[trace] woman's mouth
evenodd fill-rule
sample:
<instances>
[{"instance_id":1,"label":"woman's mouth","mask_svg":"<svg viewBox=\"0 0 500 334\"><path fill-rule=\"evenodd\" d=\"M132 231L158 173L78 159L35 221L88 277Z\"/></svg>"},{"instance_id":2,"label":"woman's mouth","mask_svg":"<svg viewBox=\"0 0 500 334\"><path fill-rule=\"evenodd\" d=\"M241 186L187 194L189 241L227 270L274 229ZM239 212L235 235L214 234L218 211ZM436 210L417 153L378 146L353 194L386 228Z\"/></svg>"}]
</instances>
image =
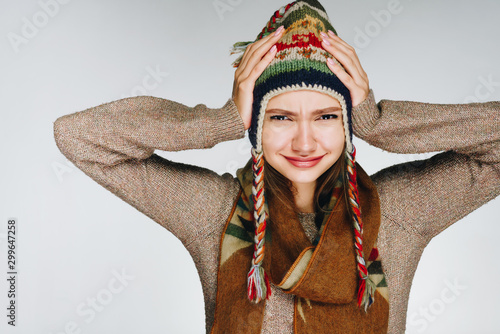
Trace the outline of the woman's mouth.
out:
<instances>
[{"instance_id":1,"label":"woman's mouth","mask_svg":"<svg viewBox=\"0 0 500 334\"><path fill-rule=\"evenodd\" d=\"M287 160L289 162L296 167L301 168L309 168L314 166L319 163L324 156L323 154L323 156L311 157L294 157L284 156Z\"/></svg>"}]
</instances>

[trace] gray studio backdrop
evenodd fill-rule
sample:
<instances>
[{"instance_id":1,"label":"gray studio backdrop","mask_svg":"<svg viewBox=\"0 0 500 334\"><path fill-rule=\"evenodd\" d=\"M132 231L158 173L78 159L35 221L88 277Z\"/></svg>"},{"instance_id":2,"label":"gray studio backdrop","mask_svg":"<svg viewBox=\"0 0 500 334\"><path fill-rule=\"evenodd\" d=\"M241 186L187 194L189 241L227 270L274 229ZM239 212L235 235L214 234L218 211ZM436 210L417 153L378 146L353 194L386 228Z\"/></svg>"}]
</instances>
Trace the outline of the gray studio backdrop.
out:
<instances>
[{"instance_id":1,"label":"gray studio backdrop","mask_svg":"<svg viewBox=\"0 0 500 334\"><path fill-rule=\"evenodd\" d=\"M84 333L201 333L205 330L202 291L194 264L180 242L162 227L100 186L70 163L57 149L53 136L53 122L60 116L129 96L150 95L169 99L192 106L202 102L210 107L221 107L230 97L234 72L228 50L234 42L254 39L274 11L288 2L279 0L172 0L120 1L72 0L2 1L0 17L0 107L1 111L0 264L1 333L29 334ZM356 48L377 99L408 100L437 103L458 103L500 100L500 22L500 1L488 0L461 1L453 0L322 0L323 4L340 36ZM500 333L498 278L500 274L495 247L499 231L500 199L496 199L460 221L432 240L423 255L413 282L408 310L407 333ZM198 150L175 153L155 151L164 157L209 168L219 173L233 173L248 160L250 147L245 140L221 143L211 150ZM381 151L355 138L359 161L370 174L392 164L429 157L433 154L397 155ZM16 327L8 325L8 298L7 231L9 218L16 219Z\"/></svg>"}]
</instances>

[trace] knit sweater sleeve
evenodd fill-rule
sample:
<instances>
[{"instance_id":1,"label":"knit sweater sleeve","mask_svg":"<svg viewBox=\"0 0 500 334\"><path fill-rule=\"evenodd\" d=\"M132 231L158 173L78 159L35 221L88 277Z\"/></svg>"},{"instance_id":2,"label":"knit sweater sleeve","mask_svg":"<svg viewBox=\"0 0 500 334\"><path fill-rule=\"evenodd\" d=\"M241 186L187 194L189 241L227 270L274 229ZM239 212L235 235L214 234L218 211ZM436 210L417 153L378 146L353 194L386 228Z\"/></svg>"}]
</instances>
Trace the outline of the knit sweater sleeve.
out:
<instances>
[{"instance_id":1,"label":"knit sweater sleeve","mask_svg":"<svg viewBox=\"0 0 500 334\"><path fill-rule=\"evenodd\" d=\"M61 152L76 166L98 183L170 231L186 245L195 240L201 235L207 235L216 229L213 223L225 219L238 190L234 177L227 173L221 176L207 169L169 161L154 153L155 149L166 151L174 151L209 148L220 142L244 137L244 126L233 100L229 99L222 108L212 109L202 104L191 107L165 99L151 96L137 96L118 100L81 111L59 117L54 124L54 135L56 143Z\"/></svg>"},{"instance_id":2,"label":"knit sweater sleeve","mask_svg":"<svg viewBox=\"0 0 500 334\"><path fill-rule=\"evenodd\" d=\"M382 100L377 104L371 90L368 98L353 110L353 133L368 143L387 151L408 154L443 151L426 160L399 164L382 170L372 176L381 196L381 209L386 218L393 222L404 225L405 230L412 231L426 243L450 225L499 195L500 189L500 101L480 103L460 104L434 104L417 102Z\"/></svg>"}]
</instances>

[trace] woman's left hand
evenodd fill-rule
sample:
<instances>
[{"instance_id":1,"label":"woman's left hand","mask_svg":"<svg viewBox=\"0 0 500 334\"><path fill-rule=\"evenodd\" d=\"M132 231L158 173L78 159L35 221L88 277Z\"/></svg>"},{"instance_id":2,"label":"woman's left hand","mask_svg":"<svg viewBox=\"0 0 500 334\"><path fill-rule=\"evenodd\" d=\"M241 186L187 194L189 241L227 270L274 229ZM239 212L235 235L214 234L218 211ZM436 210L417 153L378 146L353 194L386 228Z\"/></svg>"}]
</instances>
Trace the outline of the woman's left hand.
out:
<instances>
[{"instance_id":1,"label":"woman's left hand","mask_svg":"<svg viewBox=\"0 0 500 334\"><path fill-rule=\"evenodd\" d=\"M327 64L330 69L344 84L349 90L351 95L352 105L354 107L364 101L368 96L370 90L368 77L361 65L354 48L341 39L330 30L327 35L321 31L322 43L323 48L335 57L342 65L344 69L333 62L327 61Z\"/></svg>"}]
</instances>

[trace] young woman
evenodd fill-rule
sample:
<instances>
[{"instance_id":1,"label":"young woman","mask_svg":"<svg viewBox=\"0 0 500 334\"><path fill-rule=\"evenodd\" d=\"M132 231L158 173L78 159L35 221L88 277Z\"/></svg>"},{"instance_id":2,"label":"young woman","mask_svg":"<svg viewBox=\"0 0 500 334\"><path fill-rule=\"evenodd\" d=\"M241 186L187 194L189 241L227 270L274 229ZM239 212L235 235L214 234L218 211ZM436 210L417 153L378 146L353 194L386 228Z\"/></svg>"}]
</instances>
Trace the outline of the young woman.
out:
<instances>
[{"instance_id":1,"label":"young woman","mask_svg":"<svg viewBox=\"0 0 500 334\"><path fill-rule=\"evenodd\" d=\"M58 118L54 126L56 142L62 153L94 180L175 234L190 252L199 271L205 297L207 333L402 333L405 329L406 310L412 278L423 249L432 238L450 225L500 194L499 170L500 160L499 102L461 105L448 105L384 100L377 104L365 73L352 47L337 36L321 4L314 0L293 2L279 9L253 43L237 43L234 47L245 51L237 61L232 98L220 109L211 109L201 104L191 108L169 100L148 96L122 99ZM220 176L209 170L168 161L154 153L155 149L170 151L211 147L223 141L242 138L247 128L252 144L252 159L234 178L228 174ZM368 176L355 161L356 152L352 140L353 134L386 151L405 153L444 151L418 165L401 164Z\"/></svg>"}]
</instances>

